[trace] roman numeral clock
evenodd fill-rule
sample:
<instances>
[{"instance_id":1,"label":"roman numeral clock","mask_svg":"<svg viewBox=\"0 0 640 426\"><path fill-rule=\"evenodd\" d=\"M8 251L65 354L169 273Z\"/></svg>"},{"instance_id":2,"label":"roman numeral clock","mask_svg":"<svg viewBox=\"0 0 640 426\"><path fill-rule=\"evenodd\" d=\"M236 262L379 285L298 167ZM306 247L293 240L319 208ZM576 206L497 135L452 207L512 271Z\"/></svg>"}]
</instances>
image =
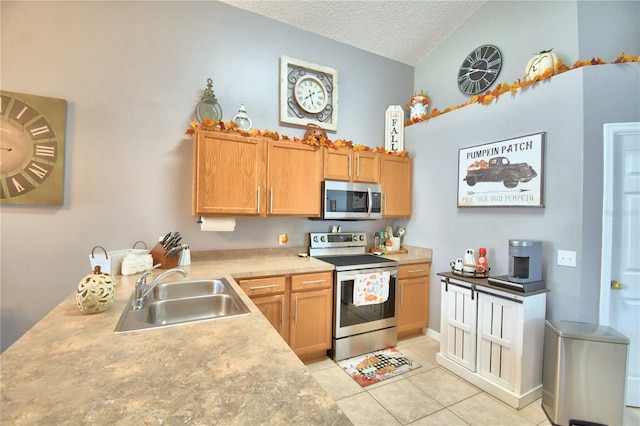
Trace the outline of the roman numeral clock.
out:
<instances>
[{"instance_id":1,"label":"roman numeral clock","mask_svg":"<svg viewBox=\"0 0 640 426\"><path fill-rule=\"evenodd\" d=\"M324 129L336 131L338 127L338 70L331 68L282 55L280 62L280 121L304 126L312 123Z\"/></svg>"},{"instance_id":2,"label":"roman numeral clock","mask_svg":"<svg viewBox=\"0 0 640 426\"><path fill-rule=\"evenodd\" d=\"M48 205L62 205L64 185L64 153L67 101L60 99L2 91L0 95L0 204Z\"/></svg>"}]
</instances>

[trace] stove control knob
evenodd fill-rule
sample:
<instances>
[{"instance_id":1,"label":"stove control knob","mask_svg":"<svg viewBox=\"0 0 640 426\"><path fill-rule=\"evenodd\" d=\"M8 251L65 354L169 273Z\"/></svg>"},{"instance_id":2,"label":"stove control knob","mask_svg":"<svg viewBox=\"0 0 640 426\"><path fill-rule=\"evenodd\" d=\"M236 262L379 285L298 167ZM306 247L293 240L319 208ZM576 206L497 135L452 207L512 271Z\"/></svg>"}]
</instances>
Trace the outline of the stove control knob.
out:
<instances>
[{"instance_id":1,"label":"stove control knob","mask_svg":"<svg viewBox=\"0 0 640 426\"><path fill-rule=\"evenodd\" d=\"M325 236L321 236L320 239L322 242L325 242Z\"/></svg>"},{"instance_id":2,"label":"stove control knob","mask_svg":"<svg viewBox=\"0 0 640 426\"><path fill-rule=\"evenodd\" d=\"M360 235L359 238L360 241L364 241L364 235Z\"/></svg>"},{"instance_id":3,"label":"stove control knob","mask_svg":"<svg viewBox=\"0 0 640 426\"><path fill-rule=\"evenodd\" d=\"M314 236L313 239L314 242L318 242L318 237L316 236Z\"/></svg>"}]
</instances>

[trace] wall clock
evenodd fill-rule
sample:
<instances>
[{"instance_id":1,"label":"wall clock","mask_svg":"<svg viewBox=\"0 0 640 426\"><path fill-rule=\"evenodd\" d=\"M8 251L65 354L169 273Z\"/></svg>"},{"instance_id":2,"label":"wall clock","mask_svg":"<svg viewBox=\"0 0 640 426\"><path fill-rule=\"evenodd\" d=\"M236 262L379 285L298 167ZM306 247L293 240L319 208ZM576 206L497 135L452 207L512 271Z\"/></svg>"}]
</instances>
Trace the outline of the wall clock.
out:
<instances>
[{"instance_id":1,"label":"wall clock","mask_svg":"<svg viewBox=\"0 0 640 426\"><path fill-rule=\"evenodd\" d=\"M67 101L60 99L2 91L0 97L0 204L52 205L62 205L64 185L64 153Z\"/></svg>"},{"instance_id":2,"label":"wall clock","mask_svg":"<svg viewBox=\"0 0 640 426\"><path fill-rule=\"evenodd\" d=\"M332 68L281 55L280 62L280 121L283 122L305 126L311 122L327 130L337 131L338 121L338 71Z\"/></svg>"},{"instance_id":3,"label":"wall clock","mask_svg":"<svg viewBox=\"0 0 640 426\"><path fill-rule=\"evenodd\" d=\"M460 91L465 94L473 95L479 94L485 91L496 81L502 66L502 58L500 50L495 46L489 44L478 47L467 56L462 63L459 69L457 81Z\"/></svg>"}]
</instances>

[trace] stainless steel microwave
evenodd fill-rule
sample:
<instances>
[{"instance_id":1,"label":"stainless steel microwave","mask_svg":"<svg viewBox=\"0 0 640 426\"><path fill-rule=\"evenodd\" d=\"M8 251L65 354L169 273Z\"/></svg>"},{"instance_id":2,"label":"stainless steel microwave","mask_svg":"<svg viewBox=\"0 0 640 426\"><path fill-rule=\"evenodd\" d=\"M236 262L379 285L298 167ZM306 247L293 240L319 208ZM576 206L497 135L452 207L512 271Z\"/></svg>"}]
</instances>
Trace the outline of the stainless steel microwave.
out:
<instances>
[{"instance_id":1,"label":"stainless steel microwave","mask_svg":"<svg viewBox=\"0 0 640 426\"><path fill-rule=\"evenodd\" d=\"M323 201L322 205L323 211L323 219L350 220L367 220L382 219L382 186L377 184L357 183L324 180L323 185Z\"/></svg>"}]
</instances>

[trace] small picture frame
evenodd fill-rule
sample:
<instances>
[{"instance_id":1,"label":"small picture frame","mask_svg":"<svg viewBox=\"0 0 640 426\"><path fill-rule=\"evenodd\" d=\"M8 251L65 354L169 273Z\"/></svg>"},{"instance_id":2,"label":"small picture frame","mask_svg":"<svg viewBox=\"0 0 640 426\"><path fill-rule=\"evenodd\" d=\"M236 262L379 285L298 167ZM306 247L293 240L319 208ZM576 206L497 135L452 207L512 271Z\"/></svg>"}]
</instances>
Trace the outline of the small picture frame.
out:
<instances>
[{"instance_id":1,"label":"small picture frame","mask_svg":"<svg viewBox=\"0 0 640 426\"><path fill-rule=\"evenodd\" d=\"M460 149L458 159L458 188L457 207L544 207L544 148L546 136L546 132L532 134L481 145Z\"/></svg>"}]
</instances>

